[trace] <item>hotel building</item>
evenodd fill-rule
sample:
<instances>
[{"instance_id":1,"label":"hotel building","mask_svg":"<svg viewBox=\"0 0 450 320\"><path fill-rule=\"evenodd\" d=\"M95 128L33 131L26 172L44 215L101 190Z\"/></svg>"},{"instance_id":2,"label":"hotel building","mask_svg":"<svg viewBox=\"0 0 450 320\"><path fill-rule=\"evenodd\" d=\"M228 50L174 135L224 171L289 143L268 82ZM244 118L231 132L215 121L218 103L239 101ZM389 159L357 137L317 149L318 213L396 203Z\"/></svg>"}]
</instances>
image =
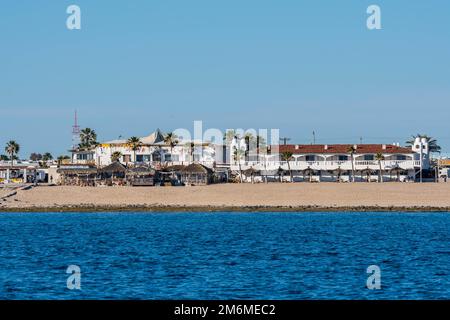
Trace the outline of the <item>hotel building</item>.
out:
<instances>
[{"instance_id":1,"label":"hotel building","mask_svg":"<svg viewBox=\"0 0 450 320\"><path fill-rule=\"evenodd\" d=\"M290 145L282 145L270 146L263 151L250 152L246 146L242 147L242 141L234 141L233 149L241 148L245 156L232 159L230 167L232 171L241 171L247 180L251 179L255 181L269 179L290 181L290 171L295 181L364 181L377 181L381 178L385 181L413 181L417 179L421 171L430 167L430 155L427 140L417 138L411 147L402 147L398 144L389 145L385 144L352 144ZM283 160L282 154L287 152L292 155L289 163ZM382 155L381 159L376 155Z\"/></svg>"}]
</instances>

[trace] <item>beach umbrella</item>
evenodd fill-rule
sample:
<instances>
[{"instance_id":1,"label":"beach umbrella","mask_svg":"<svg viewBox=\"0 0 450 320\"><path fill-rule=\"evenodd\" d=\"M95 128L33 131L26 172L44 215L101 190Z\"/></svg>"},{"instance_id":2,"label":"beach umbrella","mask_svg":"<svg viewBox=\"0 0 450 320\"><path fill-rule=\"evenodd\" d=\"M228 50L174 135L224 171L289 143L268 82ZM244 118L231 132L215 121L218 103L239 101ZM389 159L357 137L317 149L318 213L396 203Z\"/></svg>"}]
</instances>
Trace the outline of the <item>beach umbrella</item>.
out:
<instances>
[{"instance_id":1,"label":"beach umbrella","mask_svg":"<svg viewBox=\"0 0 450 320\"><path fill-rule=\"evenodd\" d=\"M361 170L361 179L363 179L363 174L365 173L367 178L367 182L370 182L370 179L371 173L374 171L368 167L366 168Z\"/></svg>"},{"instance_id":2,"label":"beach umbrella","mask_svg":"<svg viewBox=\"0 0 450 320\"><path fill-rule=\"evenodd\" d=\"M400 175L401 171L403 171L403 169L401 169L398 165L390 169L390 176L391 178L393 173L396 174L397 179L396 180L396 181L400 181Z\"/></svg>"},{"instance_id":3,"label":"beach umbrella","mask_svg":"<svg viewBox=\"0 0 450 320\"><path fill-rule=\"evenodd\" d=\"M250 176L251 178L251 182L254 183L254 176L256 175L260 175L261 171L256 169L252 167L250 167L250 168L243 171L243 172L246 177Z\"/></svg>"},{"instance_id":4,"label":"beach umbrella","mask_svg":"<svg viewBox=\"0 0 450 320\"><path fill-rule=\"evenodd\" d=\"M312 182L312 175L314 172L314 170L309 167L303 170L303 180L306 174L307 175L309 176L309 182Z\"/></svg>"},{"instance_id":5,"label":"beach umbrella","mask_svg":"<svg viewBox=\"0 0 450 320\"><path fill-rule=\"evenodd\" d=\"M336 176L336 182L340 182L340 179L343 171L340 166L336 169L330 170L327 171L331 174L333 179L335 174Z\"/></svg>"}]
</instances>

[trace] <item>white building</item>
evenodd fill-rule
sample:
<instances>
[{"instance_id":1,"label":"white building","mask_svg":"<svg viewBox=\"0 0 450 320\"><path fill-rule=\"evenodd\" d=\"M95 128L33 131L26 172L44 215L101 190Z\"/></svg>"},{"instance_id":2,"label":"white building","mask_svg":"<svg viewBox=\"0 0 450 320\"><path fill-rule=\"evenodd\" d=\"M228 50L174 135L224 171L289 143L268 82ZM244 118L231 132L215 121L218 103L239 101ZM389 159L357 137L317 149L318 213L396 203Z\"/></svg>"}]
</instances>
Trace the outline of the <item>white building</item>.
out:
<instances>
[{"instance_id":1,"label":"white building","mask_svg":"<svg viewBox=\"0 0 450 320\"><path fill-rule=\"evenodd\" d=\"M355 181L377 181L381 178L385 181L395 180L406 181L414 181L422 169L430 169L430 156L426 139L417 139L411 148L398 146L399 144L390 145L382 144L364 144L352 145L348 144L318 145L280 145L272 146L246 154L238 159L231 159L231 170L236 173L243 172L243 176L248 180L251 172L251 179L256 179L253 175L257 174L256 180L273 179L279 179L290 180L289 168L292 172L294 181L308 180L313 181L353 181L352 173L353 171ZM283 161L281 155L286 152L292 153L291 161ZM234 148L245 149L240 142L234 141ZM382 154L383 158L378 160L376 154ZM353 154L348 151L353 148Z\"/></svg>"},{"instance_id":2,"label":"white building","mask_svg":"<svg viewBox=\"0 0 450 320\"><path fill-rule=\"evenodd\" d=\"M11 166L11 162L6 162L0 161L0 184L19 183L27 183L34 182L36 178L41 179L42 177L42 173L37 162L29 162L15 161Z\"/></svg>"},{"instance_id":3,"label":"white building","mask_svg":"<svg viewBox=\"0 0 450 320\"><path fill-rule=\"evenodd\" d=\"M74 151L72 162L79 164L95 164L101 167L111 164L113 154L117 152L121 154L118 160L123 164L149 164L156 168L165 165L188 165L194 162L213 168L216 164L223 164L222 147L208 142L198 141L180 141L172 148L164 142L164 135L159 129L148 136L142 137L140 139L141 146L134 152L126 139L113 140L100 143L95 149L87 151Z\"/></svg>"},{"instance_id":4,"label":"white building","mask_svg":"<svg viewBox=\"0 0 450 320\"><path fill-rule=\"evenodd\" d=\"M397 180L402 181L414 181L420 176L420 172L430 168L430 153L426 139L417 138L414 144L410 147L402 147L398 144L360 144L352 145L348 144L294 145L277 145L251 150L246 144L244 139L234 139L228 147L203 141L180 141L172 148L164 142L164 135L159 129L148 136L140 138L141 146L134 152L126 139L113 140L100 143L95 149L87 151L77 151L73 153L73 164L94 164L101 167L111 164L113 154L117 152L121 155L118 160L123 164L130 165L148 164L157 169L169 165L188 165L192 163L199 163L211 168L216 167L226 167L236 174L243 173L245 179L249 180L244 171L253 172L251 179L255 181L267 179L278 179L290 180L290 171L295 181L354 181L378 181L381 177L383 181ZM292 153L292 157L289 162L283 161L281 155L286 152ZM243 155L236 160L233 154L234 149L240 149ZM377 159L377 154L382 154L382 159ZM353 154L348 151L353 148Z\"/></svg>"}]
</instances>

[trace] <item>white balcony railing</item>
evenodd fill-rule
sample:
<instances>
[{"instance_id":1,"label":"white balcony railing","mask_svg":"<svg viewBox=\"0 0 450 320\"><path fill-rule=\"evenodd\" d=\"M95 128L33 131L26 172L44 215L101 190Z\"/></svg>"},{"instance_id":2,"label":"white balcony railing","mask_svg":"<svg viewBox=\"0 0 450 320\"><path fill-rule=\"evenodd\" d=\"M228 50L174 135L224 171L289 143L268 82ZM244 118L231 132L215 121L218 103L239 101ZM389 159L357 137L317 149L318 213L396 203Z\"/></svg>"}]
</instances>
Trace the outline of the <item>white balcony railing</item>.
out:
<instances>
[{"instance_id":1,"label":"white balcony railing","mask_svg":"<svg viewBox=\"0 0 450 320\"><path fill-rule=\"evenodd\" d=\"M307 169L320 170L336 170L340 168L342 170L352 170L352 161L339 161L335 160L329 161L296 161L294 160L289 162L289 165L292 170L303 170ZM275 170L281 167L281 168L287 170L288 166L287 161L241 161L241 169L244 170L252 167L261 170ZM403 170L412 170L420 167L420 160L384 160L380 162L382 170L388 170L396 168L399 168ZM380 163L375 160L365 160L361 161L355 161L353 166L355 170L362 170L368 168L372 170L379 170ZM231 169L234 170L239 168L239 162L231 162Z\"/></svg>"}]
</instances>

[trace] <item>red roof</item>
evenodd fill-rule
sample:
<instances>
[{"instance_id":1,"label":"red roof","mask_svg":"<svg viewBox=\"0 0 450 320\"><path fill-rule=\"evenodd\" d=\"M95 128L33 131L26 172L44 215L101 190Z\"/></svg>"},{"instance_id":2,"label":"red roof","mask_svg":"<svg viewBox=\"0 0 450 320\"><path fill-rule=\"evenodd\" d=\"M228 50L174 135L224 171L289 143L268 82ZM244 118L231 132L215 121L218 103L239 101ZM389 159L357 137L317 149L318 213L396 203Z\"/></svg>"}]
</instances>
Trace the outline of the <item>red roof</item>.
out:
<instances>
[{"instance_id":1,"label":"red roof","mask_svg":"<svg viewBox=\"0 0 450 320\"><path fill-rule=\"evenodd\" d=\"M412 149L405 147L401 147L393 145L373 144L360 144L356 145L348 144L312 145L294 145L289 145L271 146L272 154L276 149L274 148L278 147L280 153L285 152L291 152L294 154L348 154L348 149L353 146L356 146L355 154L374 154L378 153L389 154L398 154L413 153Z\"/></svg>"}]
</instances>

